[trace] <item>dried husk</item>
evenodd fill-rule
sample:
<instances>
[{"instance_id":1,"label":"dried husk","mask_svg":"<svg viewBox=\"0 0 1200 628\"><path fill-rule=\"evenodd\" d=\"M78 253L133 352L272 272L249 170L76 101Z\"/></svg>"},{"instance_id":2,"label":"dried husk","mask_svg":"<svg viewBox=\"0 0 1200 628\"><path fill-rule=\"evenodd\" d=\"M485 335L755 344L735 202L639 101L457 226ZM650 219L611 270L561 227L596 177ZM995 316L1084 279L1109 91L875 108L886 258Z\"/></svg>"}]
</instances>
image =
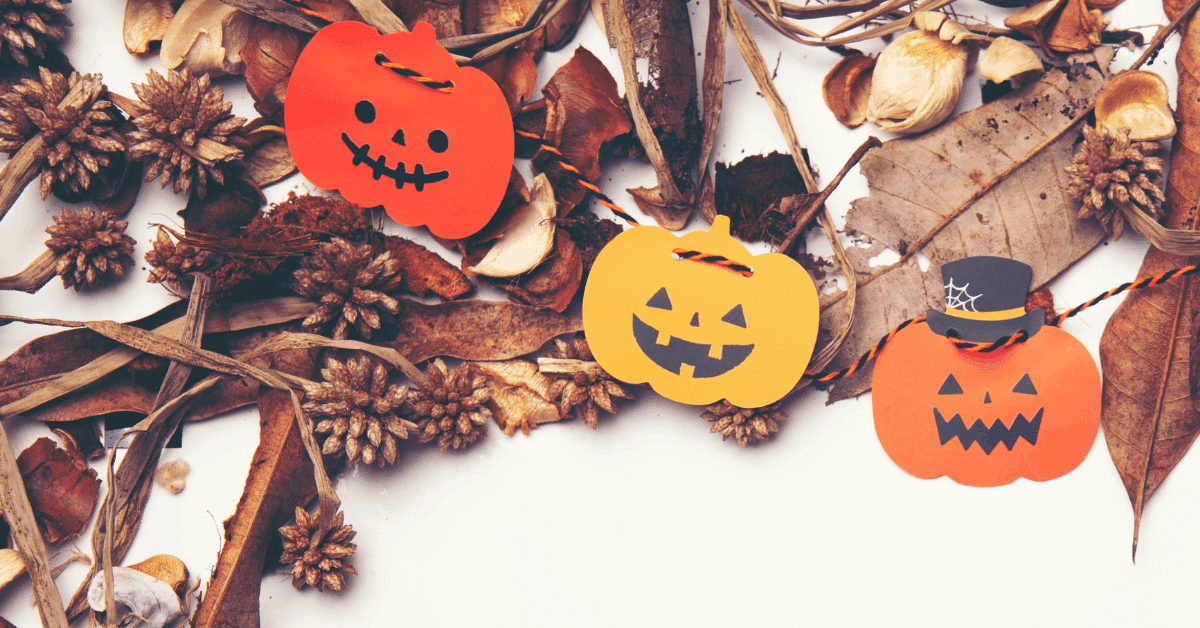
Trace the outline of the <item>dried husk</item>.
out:
<instances>
[{"instance_id":1,"label":"dried husk","mask_svg":"<svg viewBox=\"0 0 1200 628\"><path fill-rule=\"evenodd\" d=\"M850 128L854 128L864 123L867 119L867 112L873 75L877 60L873 57L860 54L855 54L843 58L830 70L823 80L822 89L825 102L839 122Z\"/></svg>"},{"instance_id":2,"label":"dried husk","mask_svg":"<svg viewBox=\"0 0 1200 628\"><path fill-rule=\"evenodd\" d=\"M1094 49L1101 44L1101 34L1110 22L1099 10L1090 9L1084 0L1066 0L1046 40L1047 47L1052 51L1062 53L1081 52Z\"/></svg>"},{"instance_id":3,"label":"dried husk","mask_svg":"<svg viewBox=\"0 0 1200 628\"><path fill-rule=\"evenodd\" d=\"M941 123L953 112L961 92L969 55L966 46L941 39L938 35L925 31L914 31L898 38L884 50L876 64L868 107L867 120L883 130L900 134L920 133Z\"/></svg>"},{"instance_id":4,"label":"dried husk","mask_svg":"<svg viewBox=\"0 0 1200 628\"><path fill-rule=\"evenodd\" d=\"M981 75L995 84L1010 80L1014 88L1026 84L1044 71L1042 61L1029 46L1008 37L998 37L980 55L978 68Z\"/></svg>"},{"instance_id":5,"label":"dried husk","mask_svg":"<svg viewBox=\"0 0 1200 628\"><path fill-rule=\"evenodd\" d=\"M538 174L530 190L531 199L528 207L499 240L495 241L485 257L475 265L466 269L470 272L491 277L511 277L531 270L543 261L553 248L555 239L555 227L556 207L553 188L545 174Z\"/></svg>"},{"instance_id":6,"label":"dried husk","mask_svg":"<svg viewBox=\"0 0 1200 628\"><path fill-rule=\"evenodd\" d=\"M148 52L152 44L161 41L174 14L171 0L126 0L124 12L123 37L125 47L132 55Z\"/></svg>"},{"instance_id":7,"label":"dried husk","mask_svg":"<svg viewBox=\"0 0 1200 628\"><path fill-rule=\"evenodd\" d=\"M1049 55L1055 54L1046 43L1058 12L1066 0L1047 0L1040 3L1029 6L1005 18L1003 22L1005 26L1034 39L1042 50Z\"/></svg>"},{"instance_id":8,"label":"dried husk","mask_svg":"<svg viewBox=\"0 0 1200 628\"><path fill-rule=\"evenodd\" d=\"M1128 128L1130 141L1150 141L1170 138L1177 132L1174 116L1169 104L1169 89L1164 79L1153 71L1136 70L1117 74L1097 96L1095 110L1097 126L1104 127L1113 133L1120 133Z\"/></svg>"},{"instance_id":9,"label":"dried husk","mask_svg":"<svg viewBox=\"0 0 1200 628\"><path fill-rule=\"evenodd\" d=\"M245 67L240 54L258 19L218 0L186 0L175 15L163 36L160 57L162 65L169 70L188 70L195 75L208 74L212 76L241 73Z\"/></svg>"}]
</instances>

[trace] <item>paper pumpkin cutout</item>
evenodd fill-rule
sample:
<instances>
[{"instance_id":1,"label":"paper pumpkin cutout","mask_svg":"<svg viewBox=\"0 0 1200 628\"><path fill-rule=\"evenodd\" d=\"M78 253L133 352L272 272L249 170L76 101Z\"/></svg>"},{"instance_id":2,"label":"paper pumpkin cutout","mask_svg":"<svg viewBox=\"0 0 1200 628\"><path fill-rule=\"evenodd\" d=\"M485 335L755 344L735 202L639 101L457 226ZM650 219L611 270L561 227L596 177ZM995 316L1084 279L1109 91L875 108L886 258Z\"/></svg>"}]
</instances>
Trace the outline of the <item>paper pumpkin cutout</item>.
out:
<instances>
[{"instance_id":1,"label":"paper pumpkin cutout","mask_svg":"<svg viewBox=\"0 0 1200 628\"><path fill-rule=\"evenodd\" d=\"M603 248L591 270L583 300L584 329L593 353L599 364L617 379L632 383L648 383L661 395L684 404L707 404L724 398L741 407L760 407L777 401L797 383L809 361L816 340L819 310L816 290L806 271L784 254L751 255L729 232L729 218L719 215L708 232L696 231L680 237L661 227L641 226L623 232Z\"/></svg>"},{"instance_id":2,"label":"paper pumpkin cutout","mask_svg":"<svg viewBox=\"0 0 1200 628\"><path fill-rule=\"evenodd\" d=\"M514 151L513 126L508 106L500 89L487 75L472 67L459 68L436 40L431 26L418 22L411 33L379 34L373 27L357 22L336 22L318 31L297 60L288 85L285 118L289 148L299 170L318 187L339 190L346 199L365 206L382 206L394 220L408 226L427 225L435 235L450 239L466 237L481 229L497 210L509 183ZM395 62L433 82L423 83L383 65Z\"/></svg>"},{"instance_id":3,"label":"paper pumpkin cutout","mask_svg":"<svg viewBox=\"0 0 1200 628\"><path fill-rule=\"evenodd\" d=\"M886 453L904 470L923 479L945 475L964 485L995 486L1009 483L1020 477L1041 481L1057 478L1076 468L1085 458L1095 438L1100 416L1101 380L1093 358L1080 341L1058 327L1043 327L1044 313L1036 309L1037 323L1023 311L1006 307L1025 294L1030 280L1012 282L1011 274L1022 274L1012 261L999 258L970 258L942 266L949 301L957 303L962 291L978 296L972 309L948 308L949 315L930 310L930 322L911 325L897 334L879 356L874 372L872 400L876 433ZM951 330L961 337L988 343L1023 327L1034 327L1033 336L1023 343L989 353L960 350L935 329Z\"/></svg>"}]
</instances>

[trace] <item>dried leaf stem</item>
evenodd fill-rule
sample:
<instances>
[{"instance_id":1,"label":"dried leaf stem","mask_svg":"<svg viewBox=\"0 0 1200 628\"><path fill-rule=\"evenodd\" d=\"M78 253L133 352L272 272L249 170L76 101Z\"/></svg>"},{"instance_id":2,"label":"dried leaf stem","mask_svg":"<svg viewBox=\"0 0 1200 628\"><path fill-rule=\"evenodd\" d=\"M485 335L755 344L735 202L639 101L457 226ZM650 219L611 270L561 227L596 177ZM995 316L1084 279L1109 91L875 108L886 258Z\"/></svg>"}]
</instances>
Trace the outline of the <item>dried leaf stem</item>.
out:
<instances>
[{"instance_id":1,"label":"dried leaf stem","mask_svg":"<svg viewBox=\"0 0 1200 628\"><path fill-rule=\"evenodd\" d=\"M352 340L334 340L320 335L290 332L285 332L274 337L256 348L252 352L239 356L244 361L248 361L256 357L285 350L321 347L362 351L370 353L390 363L401 370L401 372L413 382L423 387L428 385L429 381L426 375L395 349Z\"/></svg>"},{"instance_id":2,"label":"dried leaf stem","mask_svg":"<svg viewBox=\"0 0 1200 628\"><path fill-rule=\"evenodd\" d=\"M48 249L43 252L21 272L8 277L0 278L0 290L18 290L31 294L35 293L47 284L56 274L57 255Z\"/></svg>"},{"instance_id":3,"label":"dried leaf stem","mask_svg":"<svg viewBox=\"0 0 1200 628\"><path fill-rule=\"evenodd\" d=\"M384 35L399 32L408 32L408 28L399 17L378 0L347 0L353 6L363 18L366 23L374 27Z\"/></svg>"},{"instance_id":4,"label":"dried leaf stem","mask_svg":"<svg viewBox=\"0 0 1200 628\"><path fill-rule=\"evenodd\" d=\"M722 0L709 0L709 20L706 37L704 67L702 82L703 110L703 132L700 155L698 162L702 173L701 178L700 191L696 196L697 209L705 202L712 191L712 184L709 164L722 111L725 63L726 40L728 20L727 11L729 6Z\"/></svg>"},{"instance_id":5,"label":"dried leaf stem","mask_svg":"<svg viewBox=\"0 0 1200 628\"><path fill-rule=\"evenodd\" d=\"M816 196L812 198L806 206L798 215L792 229L778 248L778 252L786 254L794 244L799 235L820 210L828 198L848 173L862 158L868 150L882 145L881 141L875 136L871 136L858 147L829 184Z\"/></svg>"},{"instance_id":6,"label":"dried leaf stem","mask_svg":"<svg viewBox=\"0 0 1200 628\"><path fill-rule=\"evenodd\" d=\"M323 23L301 11L296 7L281 0L222 0L222 2L254 16L267 21L285 25L305 33L314 33L322 27Z\"/></svg>"}]
</instances>

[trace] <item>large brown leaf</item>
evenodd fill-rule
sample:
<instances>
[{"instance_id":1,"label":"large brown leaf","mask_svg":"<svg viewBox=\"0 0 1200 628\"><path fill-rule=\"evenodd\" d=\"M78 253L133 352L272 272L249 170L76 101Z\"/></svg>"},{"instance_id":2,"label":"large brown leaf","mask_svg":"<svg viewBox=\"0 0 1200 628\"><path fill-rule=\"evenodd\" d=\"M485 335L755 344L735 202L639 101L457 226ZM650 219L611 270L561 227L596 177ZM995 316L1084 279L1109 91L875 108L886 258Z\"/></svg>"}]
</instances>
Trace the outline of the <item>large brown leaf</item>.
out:
<instances>
[{"instance_id":1,"label":"large brown leaf","mask_svg":"<svg viewBox=\"0 0 1200 628\"><path fill-rule=\"evenodd\" d=\"M855 265L860 275L856 323L831 368L846 367L895 325L942 305L941 263L969 256L993 255L1020 260L1033 267L1033 288L1040 287L1097 245L1105 235L1096 222L1075 220L1078 204L1067 195L1063 167L1070 162L1079 123L1108 77L1098 64L1074 65L1069 71L1055 70L1029 86L964 114L923 135L885 142L883 146L870 151L860 164L870 187L870 196L856 200L847 216L847 229L860 232L903 254L899 263L870 269L860 248ZM870 388L871 367L835 384L829 402L856 396ZM840 294L822 304L822 329L838 329L846 317L842 307L830 307L840 300ZM932 262L924 272L920 268L916 252L921 252Z\"/></svg>"},{"instance_id":2,"label":"large brown leaf","mask_svg":"<svg viewBox=\"0 0 1200 628\"><path fill-rule=\"evenodd\" d=\"M1101 339L1100 354L1104 380L1101 423L1112 458L1130 498L1134 513L1133 552L1136 556L1141 518L1146 501L1188 450L1200 430L1200 414L1196 406L1198 368L1197 333L1200 328L1200 282L1185 276L1152 289L1132 292L1112 316ZM1193 17L1187 26L1176 61L1178 72L1178 108L1179 132L1173 143L1172 164L1167 187L1168 228L1195 230L1200 200L1200 140L1196 135L1200 127L1200 21ZM1187 258L1170 255L1153 248L1146 255L1138 277L1151 276L1176 267L1200 262L1200 258Z\"/></svg>"},{"instance_id":3,"label":"large brown leaf","mask_svg":"<svg viewBox=\"0 0 1200 628\"><path fill-rule=\"evenodd\" d=\"M520 304L474 300L454 301L431 306L407 299L400 299L401 310L397 318L401 321L399 335L390 345L413 363L418 363L438 355L476 361L486 360L493 361L512 359L535 351L552 338L562 334L582 330L582 321L577 318Z\"/></svg>"}]
</instances>

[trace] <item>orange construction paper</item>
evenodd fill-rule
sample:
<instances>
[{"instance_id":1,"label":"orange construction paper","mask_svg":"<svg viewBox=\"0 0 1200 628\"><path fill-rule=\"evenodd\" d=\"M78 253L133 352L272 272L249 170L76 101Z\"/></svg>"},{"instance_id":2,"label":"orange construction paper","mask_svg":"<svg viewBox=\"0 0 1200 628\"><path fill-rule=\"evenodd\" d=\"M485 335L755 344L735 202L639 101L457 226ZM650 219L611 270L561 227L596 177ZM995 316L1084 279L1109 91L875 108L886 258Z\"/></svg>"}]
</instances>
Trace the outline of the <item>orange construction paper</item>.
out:
<instances>
[{"instance_id":1,"label":"orange construction paper","mask_svg":"<svg viewBox=\"0 0 1200 628\"><path fill-rule=\"evenodd\" d=\"M947 338L934 333L923 322L900 331L880 354L874 373L872 399L876 432L882 447L897 465L919 478L934 478L945 474L958 483L974 486L999 486L1023 477L1040 482L1057 478L1076 468L1085 458L1095 438L1099 422L1101 398L1101 377L1089 352L1076 338L1056 327L1043 327L1026 342L988 354L958 350Z\"/></svg>"},{"instance_id":2,"label":"orange construction paper","mask_svg":"<svg viewBox=\"0 0 1200 628\"><path fill-rule=\"evenodd\" d=\"M600 365L617 379L632 383L649 383L656 392L679 403L708 404L724 398L741 407L760 407L778 401L796 385L808 363L817 338L819 307L815 286L806 271L791 258L777 253L752 256L729 232L729 218L719 215L708 232L698 231L679 237L661 227L641 226L623 232L603 248L591 270L583 300L584 327L592 352ZM753 268L749 278L715 265L677 258L671 253L678 248L716 255Z\"/></svg>"},{"instance_id":3,"label":"orange construction paper","mask_svg":"<svg viewBox=\"0 0 1200 628\"><path fill-rule=\"evenodd\" d=\"M303 50L290 77L285 106L285 121L290 151L300 171L315 184L326 189L338 189L347 200L369 207L382 205L394 220L408 226L427 225L436 236L449 239L464 238L481 229L498 209L509 182L514 154L513 126L508 106L499 87L481 71L469 67L459 68L435 38L432 26L418 22L411 33L379 34L373 27L357 22L338 22L321 29ZM432 80L454 84L450 93L438 91L378 63L395 62Z\"/></svg>"}]
</instances>

